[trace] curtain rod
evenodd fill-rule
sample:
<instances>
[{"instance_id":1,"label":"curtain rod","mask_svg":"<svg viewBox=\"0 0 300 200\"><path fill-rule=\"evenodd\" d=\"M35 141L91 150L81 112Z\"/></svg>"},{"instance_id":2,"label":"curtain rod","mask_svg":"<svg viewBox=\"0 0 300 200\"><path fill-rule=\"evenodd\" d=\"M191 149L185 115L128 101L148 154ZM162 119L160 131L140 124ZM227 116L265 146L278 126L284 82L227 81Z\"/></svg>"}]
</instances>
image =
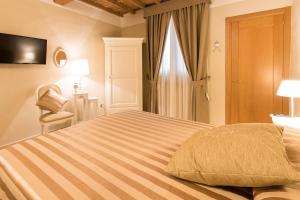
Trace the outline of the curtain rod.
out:
<instances>
[{"instance_id":1,"label":"curtain rod","mask_svg":"<svg viewBox=\"0 0 300 200\"><path fill-rule=\"evenodd\" d=\"M172 1L168 1L155 5L149 7L144 9L144 18L154 15L166 12L168 12L179 9L191 6L198 4L205 3L211 3L211 0L170 0Z\"/></svg>"}]
</instances>

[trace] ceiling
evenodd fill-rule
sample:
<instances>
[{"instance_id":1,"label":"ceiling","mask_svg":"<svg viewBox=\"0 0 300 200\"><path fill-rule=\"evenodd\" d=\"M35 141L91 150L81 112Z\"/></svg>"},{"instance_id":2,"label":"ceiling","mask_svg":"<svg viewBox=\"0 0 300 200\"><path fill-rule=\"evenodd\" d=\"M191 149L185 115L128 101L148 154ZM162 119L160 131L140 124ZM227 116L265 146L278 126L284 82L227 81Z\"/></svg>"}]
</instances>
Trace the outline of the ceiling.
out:
<instances>
[{"instance_id":1,"label":"ceiling","mask_svg":"<svg viewBox=\"0 0 300 200\"><path fill-rule=\"evenodd\" d=\"M77 1L83 2L97 8L101 9L118 16L123 17L125 14L130 13L135 14L137 10L142 9L146 7L148 7L152 5L159 4L169 0L76 0ZM61 5L65 5L75 0L57 0L53 0L54 3Z\"/></svg>"}]
</instances>

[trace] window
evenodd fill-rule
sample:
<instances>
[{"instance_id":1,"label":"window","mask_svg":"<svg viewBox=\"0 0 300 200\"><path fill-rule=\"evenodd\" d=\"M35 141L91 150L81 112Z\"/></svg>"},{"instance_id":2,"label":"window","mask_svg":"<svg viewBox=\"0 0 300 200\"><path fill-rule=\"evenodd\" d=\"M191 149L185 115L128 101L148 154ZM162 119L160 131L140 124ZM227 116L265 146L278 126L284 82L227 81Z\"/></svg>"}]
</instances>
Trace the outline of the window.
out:
<instances>
[{"instance_id":1,"label":"window","mask_svg":"<svg viewBox=\"0 0 300 200\"><path fill-rule=\"evenodd\" d=\"M188 107L190 96L190 86L191 82L186 68L177 37L175 28L173 20L171 19L166 40L160 71L158 83L158 97L159 113L165 116L174 117L184 119L188 119Z\"/></svg>"}]
</instances>

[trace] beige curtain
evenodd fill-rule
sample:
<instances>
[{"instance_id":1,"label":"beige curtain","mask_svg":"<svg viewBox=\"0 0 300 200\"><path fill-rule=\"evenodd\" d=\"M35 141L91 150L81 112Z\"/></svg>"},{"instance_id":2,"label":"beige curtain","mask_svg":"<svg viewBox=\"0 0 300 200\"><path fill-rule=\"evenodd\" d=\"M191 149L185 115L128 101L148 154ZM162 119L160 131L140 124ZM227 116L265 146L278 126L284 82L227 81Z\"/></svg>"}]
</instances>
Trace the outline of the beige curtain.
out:
<instances>
[{"instance_id":1,"label":"beige curtain","mask_svg":"<svg viewBox=\"0 0 300 200\"><path fill-rule=\"evenodd\" d=\"M209 106L207 96L207 63L208 43L209 9L209 3L202 3L197 5L192 6L173 11L172 14L178 38L183 55L187 70L190 76L192 81L191 96L191 101L189 111L191 115L191 119L197 121L205 122L209 122Z\"/></svg>"},{"instance_id":2,"label":"beige curtain","mask_svg":"<svg viewBox=\"0 0 300 200\"><path fill-rule=\"evenodd\" d=\"M148 106L148 111L155 113L159 112L158 111L157 98L157 85L160 68L164 46L171 14L172 13L164 13L156 15L147 17L147 34L148 64L147 69L148 67L147 78L149 95Z\"/></svg>"}]
</instances>

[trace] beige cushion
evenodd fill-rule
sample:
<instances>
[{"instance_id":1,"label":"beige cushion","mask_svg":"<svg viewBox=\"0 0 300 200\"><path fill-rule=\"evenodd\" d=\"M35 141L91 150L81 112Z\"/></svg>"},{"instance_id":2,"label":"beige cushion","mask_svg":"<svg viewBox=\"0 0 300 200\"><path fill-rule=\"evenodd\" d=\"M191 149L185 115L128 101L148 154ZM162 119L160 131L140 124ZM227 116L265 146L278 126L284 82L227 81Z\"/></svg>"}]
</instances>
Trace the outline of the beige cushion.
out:
<instances>
[{"instance_id":1,"label":"beige cushion","mask_svg":"<svg viewBox=\"0 0 300 200\"><path fill-rule=\"evenodd\" d=\"M195 134L182 145L171 159L167 167L166 171L171 174L180 178L204 184L215 186L229 186L252 187L258 187L274 185L282 185L299 181L299 176L288 160L282 140L282 130L271 124L240 124L236 125L224 126L201 131Z\"/></svg>"},{"instance_id":2,"label":"beige cushion","mask_svg":"<svg viewBox=\"0 0 300 200\"><path fill-rule=\"evenodd\" d=\"M39 98L36 105L40 107L40 108L44 110L48 110L55 113L59 111L63 108L64 104L67 103L68 100L64 97L57 93L57 92L50 88Z\"/></svg>"},{"instance_id":3,"label":"beige cushion","mask_svg":"<svg viewBox=\"0 0 300 200\"><path fill-rule=\"evenodd\" d=\"M40 121L47 123L47 122L51 122L64 119L70 118L74 116L74 114L69 112L62 111L62 112L53 113L49 113L45 114L40 117Z\"/></svg>"}]
</instances>

